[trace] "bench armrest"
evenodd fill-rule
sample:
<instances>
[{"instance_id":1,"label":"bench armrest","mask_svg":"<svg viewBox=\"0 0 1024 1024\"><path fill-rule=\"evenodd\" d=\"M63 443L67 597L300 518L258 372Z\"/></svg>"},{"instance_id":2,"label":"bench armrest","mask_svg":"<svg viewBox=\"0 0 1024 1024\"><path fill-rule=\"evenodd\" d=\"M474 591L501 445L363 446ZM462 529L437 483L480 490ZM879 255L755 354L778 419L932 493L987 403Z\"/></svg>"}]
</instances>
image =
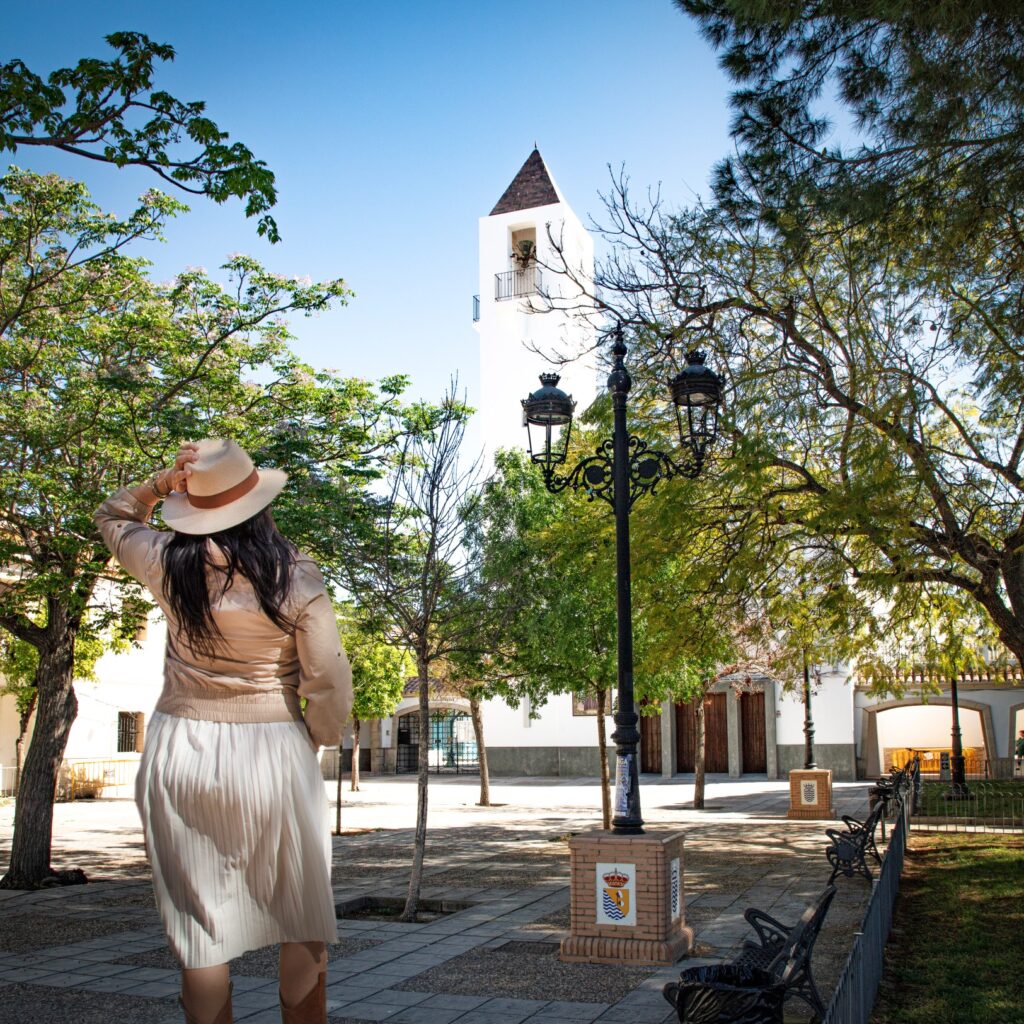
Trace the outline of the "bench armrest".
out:
<instances>
[{"instance_id":1,"label":"bench armrest","mask_svg":"<svg viewBox=\"0 0 1024 1024\"><path fill-rule=\"evenodd\" d=\"M744 913L744 917L756 933L762 946L767 948L775 946L785 941L792 929L757 908L748 908Z\"/></svg>"}]
</instances>

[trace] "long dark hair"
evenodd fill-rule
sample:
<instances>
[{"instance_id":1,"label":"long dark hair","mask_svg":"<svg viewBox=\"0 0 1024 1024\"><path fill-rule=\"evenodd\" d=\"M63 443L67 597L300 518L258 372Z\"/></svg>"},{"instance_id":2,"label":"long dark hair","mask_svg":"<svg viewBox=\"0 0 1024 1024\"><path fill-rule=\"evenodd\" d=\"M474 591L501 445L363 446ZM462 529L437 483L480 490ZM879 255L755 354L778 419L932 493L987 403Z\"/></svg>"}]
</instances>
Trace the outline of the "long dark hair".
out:
<instances>
[{"instance_id":1,"label":"long dark hair","mask_svg":"<svg viewBox=\"0 0 1024 1024\"><path fill-rule=\"evenodd\" d=\"M217 597L230 587L237 573L250 581L264 613L284 632L293 632L296 624L281 611L290 591L292 566L298 551L278 530L269 509L265 509L239 524L218 532L200 535L175 532L163 551L164 588L174 617L193 652L209 657L214 655L216 641L224 638L212 616L207 568L224 576ZM214 562L208 553L207 540L212 540L223 552L227 560L226 566Z\"/></svg>"}]
</instances>

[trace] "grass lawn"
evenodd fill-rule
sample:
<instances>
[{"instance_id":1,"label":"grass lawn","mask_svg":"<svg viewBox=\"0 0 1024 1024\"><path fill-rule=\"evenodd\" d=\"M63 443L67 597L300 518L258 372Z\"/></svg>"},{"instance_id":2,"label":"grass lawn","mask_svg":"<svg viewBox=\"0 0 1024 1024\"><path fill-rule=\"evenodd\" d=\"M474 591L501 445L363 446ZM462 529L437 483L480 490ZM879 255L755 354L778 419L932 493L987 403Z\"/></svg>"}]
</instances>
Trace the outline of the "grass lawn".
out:
<instances>
[{"instance_id":1,"label":"grass lawn","mask_svg":"<svg viewBox=\"0 0 1024 1024\"><path fill-rule=\"evenodd\" d=\"M919 815L924 816L953 816L1000 820L1005 819L1015 819L1024 825L1024 781L1010 780L994 780L981 782L968 781L968 787L975 799L950 801L944 798L951 788L948 782L927 781L923 783Z\"/></svg>"},{"instance_id":2,"label":"grass lawn","mask_svg":"<svg viewBox=\"0 0 1024 1024\"><path fill-rule=\"evenodd\" d=\"M895 909L893 928L886 950L885 971L871 1024L1024 1024L1024 837L992 834L931 834L913 833Z\"/></svg>"}]
</instances>

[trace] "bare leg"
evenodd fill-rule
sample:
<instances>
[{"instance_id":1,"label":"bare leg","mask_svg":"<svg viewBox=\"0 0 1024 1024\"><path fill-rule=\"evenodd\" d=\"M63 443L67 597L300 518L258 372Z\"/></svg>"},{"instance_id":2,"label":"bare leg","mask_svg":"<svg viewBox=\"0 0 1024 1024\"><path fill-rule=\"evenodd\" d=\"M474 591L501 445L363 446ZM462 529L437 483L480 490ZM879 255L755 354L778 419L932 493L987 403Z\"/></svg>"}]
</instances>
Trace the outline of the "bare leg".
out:
<instances>
[{"instance_id":1,"label":"bare leg","mask_svg":"<svg viewBox=\"0 0 1024 1024\"><path fill-rule=\"evenodd\" d=\"M300 943L282 943L280 947L280 991L283 1002L288 1006L298 1004L316 985L318 975L326 970L327 960L325 942L319 941Z\"/></svg>"},{"instance_id":2,"label":"bare leg","mask_svg":"<svg viewBox=\"0 0 1024 1024\"><path fill-rule=\"evenodd\" d=\"M210 967L189 969L182 969L182 1000L186 1013L198 1024L213 1024L229 997L229 964L222 964Z\"/></svg>"}]
</instances>

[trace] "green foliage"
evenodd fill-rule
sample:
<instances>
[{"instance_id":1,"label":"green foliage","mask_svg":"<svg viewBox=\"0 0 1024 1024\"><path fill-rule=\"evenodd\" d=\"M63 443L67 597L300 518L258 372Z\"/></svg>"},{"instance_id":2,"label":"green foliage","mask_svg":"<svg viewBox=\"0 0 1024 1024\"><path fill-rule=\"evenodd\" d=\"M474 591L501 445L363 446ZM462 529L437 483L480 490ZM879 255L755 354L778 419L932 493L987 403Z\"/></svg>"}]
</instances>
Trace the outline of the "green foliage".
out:
<instances>
[{"instance_id":1,"label":"green foliage","mask_svg":"<svg viewBox=\"0 0 1024 1024\"><path fill-rule=\"evenodd\" d=\"M1024 27L1017 4L1000 0L924 4L908 1L820 3L809 0L675 0L678 6L696 17L706 37L720 50L722 66L736 84L732 132L739 154L718 167L715 190L725 208L768 225L797 250L819 233L824 219L840 230L869 225L874 234L924 248L932 265L962 263L966 251L994 230L1005 257L1018 268L1023 250L1003 221L1003 210L1019 209L1024 183L1019 156L1024 137Z\"/></svg>"},{"instance_id":2,"label":"green foliage","mask_svg":"<svg viewBox=\"0 0 1024 1024\"><path fill-rule=\"evenodd\" d=\"M483 670L490 690L515 706L526 696L534 708L542 706L551 694L566 693L594 694L615 689L618 675L614 519L607 504L567 490L551 496L535 466L519 451L504 451L496 456L497 472L486 484L471 532L495 606L500 630L491 647L492 654ZM728 622L713 605L693 602L682 559L664 557L664 544L641 526L633 539L634 692L638 708L652 715L662 699L686 699L716 674L718 666L733 660L735 647ZM580 432L569 459L574 460L597 445L595 432Z\"/></svg>"},{"instance_id":3,"label":"green foliage","mask_svg":"<svg viewBox=\"0 0 1024 1024\"><path fill-rule=\"evenodd\" d=\"M89 200L82 185L14 170L0 181L0 433L0 562L13 573L0 593L0 626L32 646L54 642L62 621L81 643L111 643L132 635L145 608L138 588L115 569L91 522L94 508L119 486L168 465L180 440L212 435L235 437L261 462L271 462L292 472L292 481L279 503L279 517L295 540L319 557L336 556L339 544L338 488L356 488L372 477L381 411L393 403L401 380L386 381L380 396L370 384L310 370L290 353L283 314L293 309L312 314L347 295L343 281L312 284L271 274L246 256L233 257L223 269L232 281L229 291L199 271L189 271L165 286L147 280L144 264L121 251L131 240L155 234L177 205L153 195L126 221L103 216ZM117 583L109 600L96 586L103 578Z\"/></svg>"},{"instance_id":4,"label":"green foliage","mask_svg":"<svg viewBox=\"0 0 1024 1024\"><path fill-rule=\"evenodd\" d=\"M698 21L734 82L732 133L738 153L716 169L715 203L674 214L633 204L622 176L608 205L618 252L600 274L603 296L634 329L643 369L637 392L650 405L656 393L654 375L669 376L689 348L710 347L728 369L729 391L724 427L731 444L688 539L749 573L750 587L777 623L781 598L798 635L800 615L777 584L812 550L816 592L855 616L850 633L880 666L879 630L912 627L928 636L927 618L914 612L929 587L973 622L980 607L1002 643L1024 661L1024 561L1021 457L1024 380L1021 209L1024 185L1019 155L1024 134L1024 23L1009 3L784 3L777 0L675 0ZM844 612L827 631L842 640Z\"/></svg>"},{"instance_id":5,"label":"green foliage","mask_svg":"<svg viewBox=\"0 0 1024 1024\"><path fill-rule=\"evenodd\" d=\"M414 669L409 653L387 642L386 638L370 629L351 606L342 609L339 619L344 647L352 667L354 695L353 717L361 721L386 717L392 715L402 699L406 680Z\"/></svg>"},{"instance_id":6,"label":"green foliage","mask_svg":"<svg viewBox=\"0 0 1024 1024\"><path fill-rule=\"evenodd\" d=\"M729 377L722 427L730 446L700 480L701 508L678 539L702 551L705 563L737 561L759 592L797 552L812 552L816 589L849 606L898 608L926 583L959 590L984 609L1006 647L1024 658L1024 547L1021 543L1024 365L1011 315L985 296L997 290L993 275L922 274L919 257L864 233L838 237L823 223L802 257L794 257L758 225L743 225L721 206L674 213L634 207L620 178L610 214L639 240L601 270L601 285L622 319L640 325L635 337L641 367L637 390L642 401L652 402L686 350L710 347ZM866 628L885 625L857 612ZM672 445L665 425L661 441Z\"/></svg>"},{"instance_id":7,"label":"green foliage","mask_svg":"<svg viewBox=\"0 0 1024 1024\"><path fill-rule=\"evenodd\" d=\"M184 192L206 195L219 204L235 197L245 199L246 215L259 217L257 231L275 243L279 238L277 226L269 211L277 201L274 174L241 143L229 143L229 136L206 115L204 102L179 100L165 91L153 88L157 62L172 61L176 53L171 46L154 42L139 32L116 32L105 38L117 54L110 60L83 58L74 67L54 70L45 79L16 59L0 65L0 151L14 152L31 147L47 147L118 166L143 166Z\"/></svg>"}]
</instances>

